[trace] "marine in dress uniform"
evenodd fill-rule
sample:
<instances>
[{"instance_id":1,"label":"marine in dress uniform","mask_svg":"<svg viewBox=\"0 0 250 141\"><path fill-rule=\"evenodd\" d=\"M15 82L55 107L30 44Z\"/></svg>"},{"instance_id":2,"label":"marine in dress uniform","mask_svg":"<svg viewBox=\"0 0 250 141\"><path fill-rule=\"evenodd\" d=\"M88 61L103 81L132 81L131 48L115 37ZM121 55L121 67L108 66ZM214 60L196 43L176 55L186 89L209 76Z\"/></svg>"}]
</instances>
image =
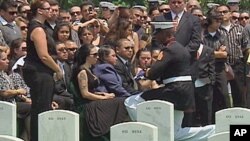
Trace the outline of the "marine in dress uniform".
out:
<instances>
[{"instance_id":1,"label":"marine in dress uniform","mask_svg":"<svg viewBox=\"0 0 250 141\"><path fill-rule=\"evenodd\" d=\"M149 90L138 95L131 96L125 100L125 104L130 115L131 119L136 120L136 108L138 104L144 101L153 100L162 100L170 102L174 104L174 115L175 119L174 124L175 131L174 132L175 136L175 140L201 141L205 141L209 136L213 134L215 130L215 126L211 125L203 127L190 127L182 128L181 126L184 115L184 111L190 110L194 110L194 85L192 81L190 69L190 61L191 57L190 54L186 48L175 40L174 35L174 28L173 22L151 22L155 27L155 32L154 32L156 39L165 46L161 51L156 62L147 70L145 74L147 78L154 80L158 80L165 85L164 86L156 89Z\"/></svg>"}]
</instances>

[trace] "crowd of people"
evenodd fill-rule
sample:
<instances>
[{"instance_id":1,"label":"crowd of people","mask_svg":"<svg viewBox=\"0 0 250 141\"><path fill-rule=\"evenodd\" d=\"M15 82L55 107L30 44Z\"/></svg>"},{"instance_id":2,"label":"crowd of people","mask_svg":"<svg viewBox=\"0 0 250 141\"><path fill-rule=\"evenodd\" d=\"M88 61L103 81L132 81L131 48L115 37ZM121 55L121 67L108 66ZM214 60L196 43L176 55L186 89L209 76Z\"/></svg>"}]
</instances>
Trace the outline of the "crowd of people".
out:
<instances>
[{"instance_id":1,"label":"crowd of people","mask_svg":"<svg viewBox=\"0 0 250 141\"><path fill-rule=\"evenodd\" d=\"M25 0L5 0L0 3L0 100L17 104L18 136L26 141L38 141L38 115L43 112L54 109L61 109L74 111L80 114L80 141L110 141L109 135L110 127L119 123L136 120L135 113L137 104L144 101L157 99L172 102L175 110L175 140L197 140L204 141L215 132L215 113L220 110L232 107L243 107L250 108L250 72L249 68L250 28L249 11L242 11L239 7L240 0L228 0L227 5L209 4L206 13L197 0L168 0L168 2L149 1L147 6L136 5L131 7L117 6L110 2L100 2L98 6L89 1L84 1L67 9L61 9L57 0L36 0L29 2Z\"/></svg>"}]
</instances>

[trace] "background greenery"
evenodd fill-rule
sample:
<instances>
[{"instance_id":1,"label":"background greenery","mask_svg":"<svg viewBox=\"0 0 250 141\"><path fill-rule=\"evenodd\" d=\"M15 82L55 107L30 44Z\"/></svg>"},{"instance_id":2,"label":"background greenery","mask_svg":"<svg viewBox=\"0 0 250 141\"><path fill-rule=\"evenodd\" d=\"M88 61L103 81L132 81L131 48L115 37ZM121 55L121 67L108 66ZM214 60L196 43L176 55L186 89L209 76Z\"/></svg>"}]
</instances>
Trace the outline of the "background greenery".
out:
<instances>
[{"instance_id":1,"label":"background greenery","mask_svg":"<svg viewBox=\"0 0 250 141\"><path fill-rule=\"evenodd\" d=\"M137 4L142 5L148 6L147 5L147 0L104 0L103 1L108 1L112 2L117 5L123 5L132 6ZM83 1L87 1L86 0L59 0L60 6L65 9L67 9L74 5L80 5ZM220 4L225 4L227 0L199 0L203 8L206 8L207 3L212 2ZM250 0L241 0L240 7L241 10L246 10L250 11ZM88 0L88 1L92 1L95 5L99 5L100 4L98 3L103 0L100 0ZM168 0L164 0L166 1Z\"/></svg>"}]
</instances>

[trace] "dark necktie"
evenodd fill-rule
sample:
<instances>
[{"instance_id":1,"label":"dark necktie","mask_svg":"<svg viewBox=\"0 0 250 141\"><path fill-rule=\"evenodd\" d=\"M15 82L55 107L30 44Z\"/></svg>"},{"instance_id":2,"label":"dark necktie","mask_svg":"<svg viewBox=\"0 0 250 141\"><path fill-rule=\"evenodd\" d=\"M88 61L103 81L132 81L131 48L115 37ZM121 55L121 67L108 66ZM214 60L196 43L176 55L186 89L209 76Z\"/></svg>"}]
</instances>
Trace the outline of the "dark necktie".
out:
<instances>
[{"instance_id":1,"label":"dark necktie","mask_svg":"<svg viewBox=\"0 0 250 141\"><path fill-rule=\"evenodd\" d=\"M177 14L176 17L175 15L173 22L174 20L174 28L176 32L179 22L179 18Z\"/></svg>"},{"instance_id":2,"label":"dark necktie","mask_svg":"<svg viewBox=\"0 0 250 141\"><path fill-rule=\"evenodd\" d=\"M128 60L125 64L127 69L128 69L130 73L131 70L131 64Z\"/></svg>"},{"instance_id":3,"label":"dark necktie","mask_svg":"<svg viewBox=\"0 0 250 141\"><path fill-rule=\"evenodd\" d=\"M133 81L133 85L134 89L138 90L137 82L134 80L133 75L131 71L132 71L132 66L130 62L128 60L125 64L127 68L129 74Z\"/></svg>"}]
</instances>

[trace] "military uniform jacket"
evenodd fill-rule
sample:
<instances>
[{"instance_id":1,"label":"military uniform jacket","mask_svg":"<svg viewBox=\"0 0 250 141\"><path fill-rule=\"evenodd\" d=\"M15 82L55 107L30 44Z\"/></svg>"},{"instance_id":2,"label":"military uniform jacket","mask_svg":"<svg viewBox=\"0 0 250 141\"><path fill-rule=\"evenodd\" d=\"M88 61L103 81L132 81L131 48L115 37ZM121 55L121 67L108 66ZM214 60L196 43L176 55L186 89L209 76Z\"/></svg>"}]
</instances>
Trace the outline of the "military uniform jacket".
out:
<instances>
[{"instance_id":1,"label":"military uniform jacket","mask_svg":"<svg viewBox=\"0 0 250 141\"><path fill-rule=\"evenodd\" d=\"M189 53L187 48L184 47L184 46L177 42L173 41L173 42L169 43L167 47L163 48L159 56L157 61L152 65L150 70L148 72L148 78L153 80L158 79L162 80L174 77L183 76L190 76L190 63L191 57ZM164 86L157 89L148 90L141 95L142 98L146 100L164 100L170 102L174 104L175 109L185 111L194 109L194 86L192 81L191 80L189 81L181 81L169 83Z\"/></svg>"}]
</instances>

